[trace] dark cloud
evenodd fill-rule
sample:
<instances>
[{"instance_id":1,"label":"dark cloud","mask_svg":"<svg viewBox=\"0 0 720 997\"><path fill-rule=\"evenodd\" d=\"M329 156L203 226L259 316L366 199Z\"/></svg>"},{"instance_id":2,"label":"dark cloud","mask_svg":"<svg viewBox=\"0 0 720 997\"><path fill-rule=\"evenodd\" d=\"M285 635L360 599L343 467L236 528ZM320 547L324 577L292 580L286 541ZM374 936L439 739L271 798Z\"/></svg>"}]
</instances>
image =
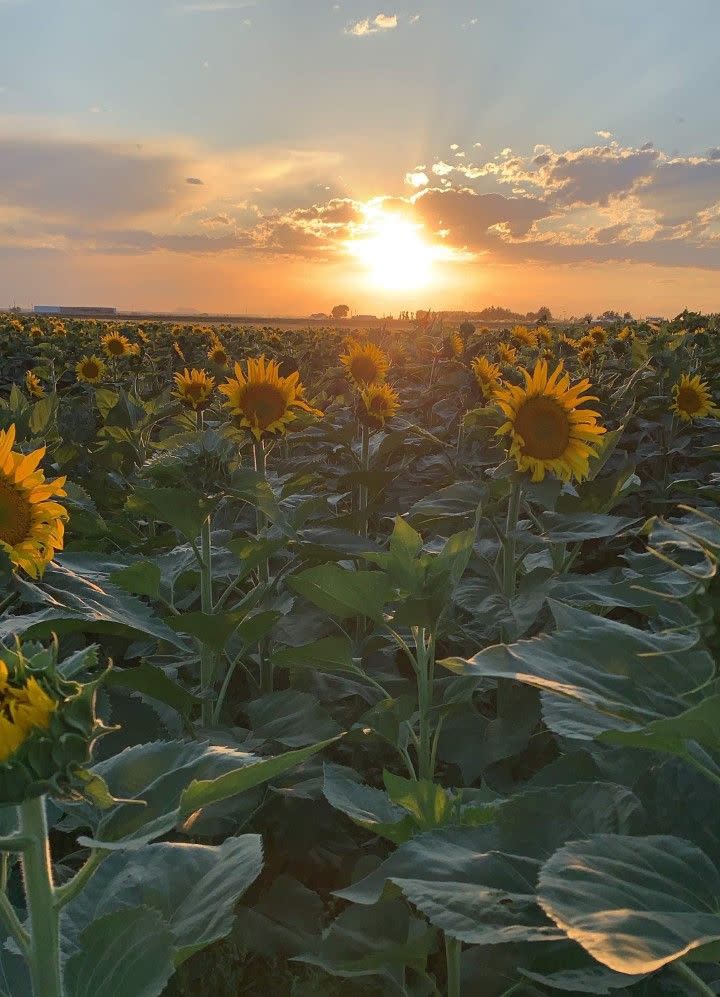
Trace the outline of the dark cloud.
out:
<instances>
[{"instance_id":1,"label":"dark cloud","mask_svg":"<svg viewBox=\"0 0 720 997\"><path fill-rule=\"evenodd\" d=\"M491 226L502 225L514 236L527 235L534 221L550 216L552 212L548 205L535 198L508 197L497 193L480 194L468 189L441 189L433 188L423 191L414 201L415 212L431 231L449 230L448 239L455 245L462 245L471 249L481 247L487 243L487 233Z\"/></svg>"},{"instance_id":2,"label":"dark cloud","mask_svg":"<svg viewBox=\"0 0 720 997\"><path fill-rule=\"evenodd\" d=\"M205 182L201 179L196 177L185 177L185 183L191 185L203 186Z\"/></svg>"}]
</instances>

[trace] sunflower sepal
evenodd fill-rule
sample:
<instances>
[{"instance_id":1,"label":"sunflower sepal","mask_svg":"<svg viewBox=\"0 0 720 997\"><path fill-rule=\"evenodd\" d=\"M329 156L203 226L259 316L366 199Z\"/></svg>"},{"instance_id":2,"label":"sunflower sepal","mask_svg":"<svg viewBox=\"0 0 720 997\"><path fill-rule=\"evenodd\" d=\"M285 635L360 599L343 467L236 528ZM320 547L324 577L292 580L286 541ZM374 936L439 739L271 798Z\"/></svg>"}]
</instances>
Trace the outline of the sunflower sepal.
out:
<instances>
[{"instance_id":1,"label":"sunflower sepal","mask_svg":"<svg viewBox=\"0 0 720 997\"><path fill-rule=\"evenodd\" d=\"M47 794L59 799L76 800L85 797L85 781L79 773L90 763L93 743L114 728L107 727L96 717L95 704L97 690L109 671L109 666L86 682L80 682L65 676L58 662L57 643L33 653L37 644L3 651L0 663L0 803L17 804ZM83 672L97 668L96 648L88 648L84 655Z\"/></svg>"}]
</instances>

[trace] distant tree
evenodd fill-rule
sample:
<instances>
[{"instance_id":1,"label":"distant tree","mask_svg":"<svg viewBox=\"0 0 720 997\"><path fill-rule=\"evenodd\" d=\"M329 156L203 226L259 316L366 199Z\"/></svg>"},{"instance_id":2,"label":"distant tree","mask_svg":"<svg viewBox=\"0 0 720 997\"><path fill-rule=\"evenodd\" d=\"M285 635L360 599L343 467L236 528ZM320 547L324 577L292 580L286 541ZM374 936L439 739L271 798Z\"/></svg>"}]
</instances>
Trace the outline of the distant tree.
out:
<instances>
[{"instance_id":1,"label":"distant tree","mask_svg":"<svg viewBox=\"0 0 720 997\"><path fill-rule=\"evenodd\" d=\"M552 314L550 308L546 306L541 306L538 310L536 314L536 318L538 322L542 323L546 323L552 319Z\"/></svg>"},{"instance_id":2,"label":"distant tree","mask_svg":"<svg viewBox=\"0 0 720 997\"><path fill-rule=\"evenodd\" d=\"M459 332L461 336L466 337L472 336L475 332L476 328L472 322L465 320L459 326Z\"/></svg>"},{"instance_id":3,"label":"distant tree","mask_svg":"<svg viewBox=\"0 0 720 997\"><path fill-rule=\"evenodd\" d=\"M350 312L349 306L345 304L341 304L333 307L331 314L334 319L342 319L347 318Z\"/></svg>"},{"instance_id":4,"label":"distant tree","mask_svg":"<svg viewBox=\"0 0 720 997\"><path fill-rule=\"evenodd\" d=\"M603 320L608 321L613 321L620 320L621 318L620 314L612 309L608 309L603 312L599 317Z\"/></svg>"},{"instance_id":5,"label":"distant tree","mask_svg":"<svg viewBox=\"0 0 720 997\"><path fill-rule=\"evenodd\" d=\"M588 325L592 323L593 319L593 315L590 313L586 313L583 317L583 321Z\"/></svg>"},{"instance_id":6,"label":"distant tree","mask_svg":"<svg viewBox=\"0 0 720 997\"><path fill-rule=\"evenodd\" d=\"M630 311L626 311L623 315L622 317L624 321L632 321L633 317Z\"/></svg>"}]
</instances>

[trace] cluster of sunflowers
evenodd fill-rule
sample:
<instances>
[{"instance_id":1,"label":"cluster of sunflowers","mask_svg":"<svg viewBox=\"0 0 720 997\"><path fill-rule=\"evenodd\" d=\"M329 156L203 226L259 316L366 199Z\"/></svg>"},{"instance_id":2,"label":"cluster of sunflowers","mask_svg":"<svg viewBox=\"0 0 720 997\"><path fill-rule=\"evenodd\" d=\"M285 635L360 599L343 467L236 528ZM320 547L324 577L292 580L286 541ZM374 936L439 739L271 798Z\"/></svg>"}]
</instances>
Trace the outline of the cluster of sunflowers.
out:
<instances>
[{"instance_id":1,"label":"cluster of sunflowers","mask_svg":"<svg viewBox=\"0 0 720 997\"><path fill-rule=\"evenodd\" d=\"M387 354L372 342L361 343L356 339L349 339L346 344L346 352L340 356L340 361L351 382L357 390L360 404L359 415L377 424L384 425L386 421L395 415L399 407L400 401L398 393L385 381L390 368L390 360Z\"/></svg>"}]
</instances>

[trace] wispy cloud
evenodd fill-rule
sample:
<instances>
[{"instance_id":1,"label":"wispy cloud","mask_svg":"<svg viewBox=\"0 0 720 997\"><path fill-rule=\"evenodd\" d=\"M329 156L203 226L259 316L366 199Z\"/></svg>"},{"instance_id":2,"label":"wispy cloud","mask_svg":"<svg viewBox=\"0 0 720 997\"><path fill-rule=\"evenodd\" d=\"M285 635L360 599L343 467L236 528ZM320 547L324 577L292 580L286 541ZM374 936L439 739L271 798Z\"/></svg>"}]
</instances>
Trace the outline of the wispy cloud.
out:
<instances>
[{"instance_id":1,"label":"wispy cloud","mask_svg":"<svg viewBox=\"0 0 720 997\"><path fill-rule=\"evenodd\" d=\"M398 19L397 14L389 14L379 13L373 18L366 18L353 23L346 29L346 33L357 37L361 37L386 31L397 27L398 23Z\"/></svg>"},{"instance_id":2,"label":"wispy cloud","mask_svg":"<svg viewBox=\"0 0 720 997\"><path fill-rule=\"evenodd\" d=\"M256 0L194 0L194 2L182 3L176 9L179 13L188 14L217 13L244 10L256 6Z\"/></svg>"}]
</instances>

